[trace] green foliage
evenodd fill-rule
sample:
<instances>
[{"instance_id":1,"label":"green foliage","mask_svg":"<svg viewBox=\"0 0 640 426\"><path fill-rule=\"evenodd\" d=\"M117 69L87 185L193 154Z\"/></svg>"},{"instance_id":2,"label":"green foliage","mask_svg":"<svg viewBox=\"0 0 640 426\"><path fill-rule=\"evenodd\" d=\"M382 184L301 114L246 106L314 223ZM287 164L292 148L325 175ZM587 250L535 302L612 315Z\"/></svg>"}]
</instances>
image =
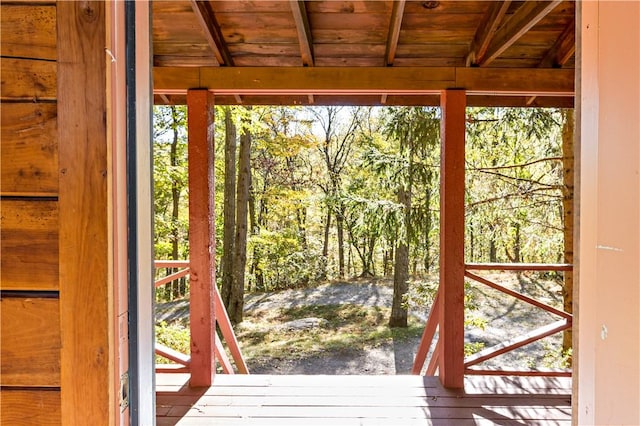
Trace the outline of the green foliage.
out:
<instances>
[{"instance_id":1,"label":"green foliage","mask_svg":"<svg viewBox=\"0 0 640 426\"><path fill-rule=\"evenodd\" d=\"M545 353L541 364L545 368L558 369L562 369L571 368L572 350L571 348L563 351L561 346L557 345L552 345L547 342L543 342Z\"/></svg>"},{"instance_id":2,"label":"green foliage","mask_svg":"<svg viewBox=\"0 0 640 426\"><path fill-rule=\"evenodd\" d=\"M181 324L168 324L163 321L161 323L156 325L155 330L156 342L175 350L184 354L190 354L190 333L189 328ZM161 364L168 364L172 362L162 357L156 355L156 363Z\"/></svg>"},{"instance_id":3,"label":"green foliage","mask_svg":"<svg viewBox=\"0 0 640 426\"><path fill-rule=\"evenodd\" d=\"M559 110L512 108L475 108L470 110L467 149L467 258L473 262L528 262L553 263L559 261L563 251L562 230L562 205L561 116Z\"/></svg>"},{"instance_id":4,"label":"green foliage","mask_svg":"<svg viewBox=\"0 0 640 426\"><path fill-rule=\"evenodd\" d=\"M188 248L187 149L186 124L186 106L175 106L167 107L155 106L154 111L153 136L154 192L154 250L156 259L188 259ZM170 300L186 295L188 284L186 278L156 289L156 300L161 301ZM170 274L175 271L169 269L164 271L158 271L158 277Z\"/></svg>"},{"instance_id":5,"label":"green foliage","mask_svg":"<svg viewBox=\"0 0 640 426\"><path fill-rule=\"evenodd\" d=\"M346 270L348 276L389 274L397 242L408 236L411 274L416 281L438 270L439 210L440 117L438 108L350 108L255 107L251 109L233 106L232 115L240 133L243 126L250 126L253 137L251 194L253 206L248 252L247 288L261 290L294 287L337 276L337 249L336 216L342 216L345 232ZM562 212L561 199L562 171L560 134L562 116L556 109L469 108L467 131L466 257L468 262L558 262L562 253ZM156 107L154 111L155 223L156 258L170 258L174 253L174 240L178 245L178 259L188 258L187 229L187 192L185 107ZM217 239L222 237L223 146L218 142L216 161L216 219ZM409 212L396 198L400 184L412 188ZM322 255L327 213L331 213L327 258ZM216 120L216 140L223 140L224 121ZM179 196L179 215L172 216L174 192ZM176 138L175 161L171 161L171 145ZM218 240L216 256L221 257L222 243Z\"/></svg>"},{"instance_id":6,"label":"green foliage","mask_svg":"<svg viewBox=\"0 0 640 426\"><path fill-rule=\"evenodd\" d=\"M413 306L422 310L431 309L438 291L438 282L437 277L431 276L427 276L419 279L415 279L410 282L410 291L407 296L405 302L409 306ZM465 281L465 328L469 329L474 328L484 330L487 323L486 319L480 316L480 297L476 290L469 282Z\"/></svg>"},{"instance_id":7,"label":"green foliage","mask_svg":"<svg viewBox=\"0 0 640 426\"><path fill-rule=\"evenodd\" d=\"M254 253L257 249L261 254L257 267L262 271L265 285L260 291L270 291L305 286L315 281L321 271L321 258L313 252L302 248L297 234L292 232L273 232L262 229L259 233L251 237L248 243L248 251Z\"/></svg>"},{"instance_id":8,"label":"green foliage","mask_svg":"<svg viewBox=\"0 0 640 426\"><path fill-rule=\"evenodd\" d=\"M470 356L484 349L485 345L484 342L470 342L464 344L464 353L465 357Z\"/></svg>"}]
</instances>

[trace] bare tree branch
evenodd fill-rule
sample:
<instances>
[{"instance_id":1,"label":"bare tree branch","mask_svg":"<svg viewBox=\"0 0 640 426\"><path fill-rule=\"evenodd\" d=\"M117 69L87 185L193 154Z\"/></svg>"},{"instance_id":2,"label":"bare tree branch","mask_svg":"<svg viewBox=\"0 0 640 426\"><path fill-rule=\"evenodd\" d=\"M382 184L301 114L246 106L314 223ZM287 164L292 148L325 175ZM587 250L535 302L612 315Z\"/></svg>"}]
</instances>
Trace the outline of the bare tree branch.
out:
<instances>
[{"instance_id":1,"label":"bare tree branch","mask_svg":"<svg viewBox=\"0 0 640 426\"><path fill-rule=\"evenodd\" d=\"M525 167L542 162L549 161L562 161L564 157L560 156L555 157L550 157L539 159L529 162L521 164L504 166L483 167L481 168L469 168L466 170L473 171L485 171L490 170L507 169L520 168Z\"/></svg>"}]
</instances>

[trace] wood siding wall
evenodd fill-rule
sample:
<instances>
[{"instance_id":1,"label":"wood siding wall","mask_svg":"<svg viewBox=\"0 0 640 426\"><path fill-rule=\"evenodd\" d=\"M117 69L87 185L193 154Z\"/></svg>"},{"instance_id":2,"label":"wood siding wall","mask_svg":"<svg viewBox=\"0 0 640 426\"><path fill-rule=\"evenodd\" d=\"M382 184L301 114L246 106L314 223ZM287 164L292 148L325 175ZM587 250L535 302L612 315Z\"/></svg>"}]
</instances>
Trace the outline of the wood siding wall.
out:
<instances>
[{"instance_id":1,"label":"wood siding wall","mask_svg":"<svg viewBox=\"0 0 640 426\"><path fill-rule=\"evenodd\" d=\"M56 3L31 4L9 4L0 5L1 75L1 131L0 170L1 220L0 247L1 253L0 344L1 424L61 425L60 402L61 369L60 352L61 347L59 283L59 250L58 177Z\"/></svg>"}]
</instances>

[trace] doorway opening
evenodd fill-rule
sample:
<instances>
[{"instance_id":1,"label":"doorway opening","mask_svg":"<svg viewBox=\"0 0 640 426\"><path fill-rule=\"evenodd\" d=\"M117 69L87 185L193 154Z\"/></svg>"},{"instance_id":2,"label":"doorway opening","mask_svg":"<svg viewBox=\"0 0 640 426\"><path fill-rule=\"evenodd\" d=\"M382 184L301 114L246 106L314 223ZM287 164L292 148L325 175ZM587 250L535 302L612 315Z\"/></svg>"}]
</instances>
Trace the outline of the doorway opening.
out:
<instances>
[{"instance_id":1,"label":"doorway opening","mask_svg":"<svg viewBox=\"0 0 640 426\"><path fill-rule=\"evenodd\" d=\"M216 107L216 283L227 306L240 306L241 312L229 312L250 372L268 374L410 374L423 331L437 292L439 263L440 113L436 107ZM570 111L557 109L469 108L467 114L466 264L501 264L491 275L467 281L466 356L471 356L499 343L545 326L557 314L504 293L483 281L506 283L507 288L547 302L562 311L563 267L544 269L541 264L561 264L572 241L564 242L567 204L563 205L567 160L563 161L563 134L571 124ZM187 112L184 106L156 106L155 113L156 279L156 339L162 347L160 361L178 366L159 366L160 371L186 371L189 349ZM557 334L504 356L490 359L483 367L516 369L569 367L570 347L562 347L562 337ZM398 327L389 327L394 298L405 312ZM241 301L232 302L233 281L242 276ZM535 264L539 272L508 268L506 264ZM408 283L404 294L394 288L394 280ZM233 244L242 244L242 254Z\"/></svg>"}]
</instances>

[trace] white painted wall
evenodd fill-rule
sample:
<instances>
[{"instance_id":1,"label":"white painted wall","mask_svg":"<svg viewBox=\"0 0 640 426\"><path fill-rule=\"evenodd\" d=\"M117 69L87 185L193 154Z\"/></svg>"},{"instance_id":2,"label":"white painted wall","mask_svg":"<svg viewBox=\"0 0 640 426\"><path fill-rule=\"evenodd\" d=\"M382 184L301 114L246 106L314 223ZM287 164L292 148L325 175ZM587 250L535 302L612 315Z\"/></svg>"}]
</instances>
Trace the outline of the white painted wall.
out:
<instances>
[{"instance_id":1,"label":"white painted wall","mask_svg":"<svg viewBox=\"0 0 640 426\"><path fill-rule=\"evenodd\" d=\"M577 322L576 387L574 402L574 423L581 425L640 425L640 1L580 1L580 19L581 36L578 40L580 53L580 153L578 257L577 265L579 288L576 299Z\"/></svg>"}]
</instances>

